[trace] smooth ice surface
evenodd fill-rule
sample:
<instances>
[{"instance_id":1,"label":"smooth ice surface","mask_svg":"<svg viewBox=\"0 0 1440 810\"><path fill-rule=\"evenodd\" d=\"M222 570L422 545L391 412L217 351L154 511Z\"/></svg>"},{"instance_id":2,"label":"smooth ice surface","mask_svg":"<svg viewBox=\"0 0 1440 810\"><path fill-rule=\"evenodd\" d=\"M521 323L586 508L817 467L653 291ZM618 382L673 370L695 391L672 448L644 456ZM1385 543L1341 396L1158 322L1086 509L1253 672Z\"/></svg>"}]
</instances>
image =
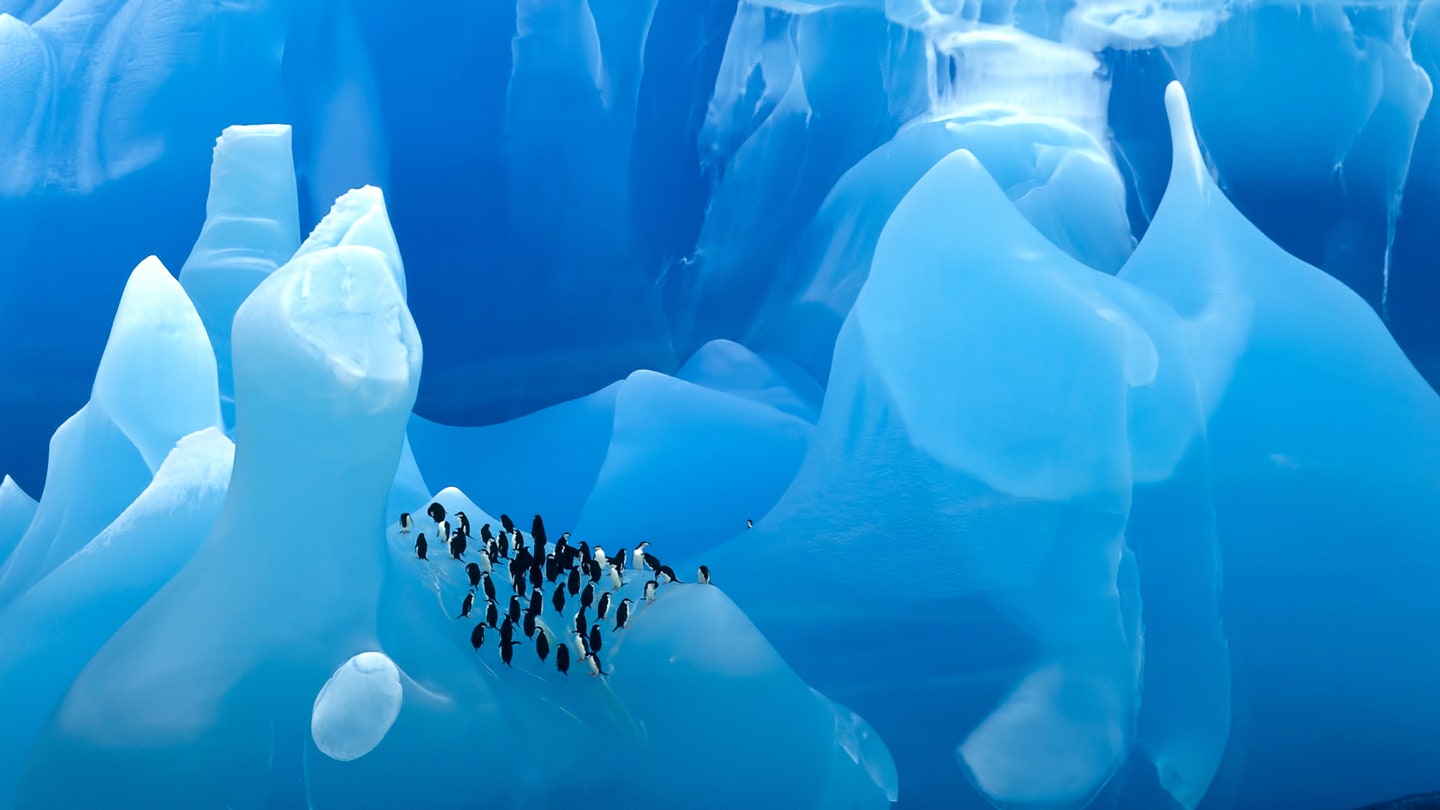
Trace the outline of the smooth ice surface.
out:
<instances>
[{"instance_id":1,"label":"smooth ice surface","mask_svg":"<svg viewBox=\"0 0 1440 810\"><path fill-rule=\"evenodd\" d=\"M7 475L0 482L0 564L7 557L26 530L34 516L37 506L36 501L27 494Z\"/></svg>"},{"instance_id":2,"label":"smooth ice surface","mask_svg":"<svg viewBox=\"0 0 1440 810\"><path fill-rule=\"evenodd\" d=\"M45 721L75 677L110 637L190 559L213 524L227 491L234 447L219 429L211 427L180 439L145 490L110 524L79 551L0 612L0 643L7 652L0 659L0 708L7 719L8 744L19 751L32 745ZM13 804L15 784L22 759L0 756L0 803Z\"/></svg>"},{"instance_id":3,"label":"smooth ice surface","mask_svg":"<svg viewBox=\"0 0 1440 810\"><path fill-rule=\"evenodd\" d=\"M180 285L156 259L150 256L135 269L126 285L92 389L91 400L53 436L47 484L34 518L0 570L0 606L5 605L87 543L141 493L178 439L197 430L221 424L215 359L202 322Z\"/></svg>"},{"instance_id":4,"label":"smooth ice surface","mask_svg":"<svg viewBox=\"0 0 1440 810\"><path fill-rule=\"evenodd\" d=\"M401 711L403 696L399 671L391 660L381 652L365 652L352 657L333 674L316 697L311 717L311 735L317 747L328 756L339 761L350 761L366 755L382 741Z\"/></svg>"}]
</instances>

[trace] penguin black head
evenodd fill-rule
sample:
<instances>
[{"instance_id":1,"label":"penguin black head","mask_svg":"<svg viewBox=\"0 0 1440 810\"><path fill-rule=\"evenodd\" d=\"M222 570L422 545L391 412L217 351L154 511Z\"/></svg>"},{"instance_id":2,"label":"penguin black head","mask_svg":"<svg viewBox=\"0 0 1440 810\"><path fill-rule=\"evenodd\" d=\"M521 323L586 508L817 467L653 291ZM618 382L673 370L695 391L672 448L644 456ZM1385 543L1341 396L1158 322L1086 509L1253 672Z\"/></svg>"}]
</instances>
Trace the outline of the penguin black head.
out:
<instances>
[{"instance_id":1,"label":"penguin black head","mask_svg":"<svg viewBox=\"0 0 1440 810\"><path fill-rule=\"evenodd\" d=\"M697 576L697 581L701 584L710 584L710 572L707 566L702 564L698 567Z\"/></svg>"},{"instance_id":2,"label":"penguin black head","mask_svg":"<svg viewBox=\"0 0 1440 810\"><path fill-rule=\"evenodd\" d=\"M504 531L508 533L514 531L514 524L508 514L502 514L500 517L501 523Z\"/></svg>"},{"instance_id":3,"label":"penguin black head","mask_svg":"<svg viewBox=\"0 0 1440 810\"><path fill-rule=\"evenodd\" d=\"M427 514L437 523L443 521L446 515L446 511L443 506L436 502L432 502L427 509Z\"/></svg>"},{"instance_id":4,"label":"penguin black head","mask_svg":"<svg viewBox=\"0 0 1440 810\"><path fill-rule=\"evenodd\" d=\"M746 520L746 525L747 529L749 529L753 528L753 520L749 519Z\"/></svg>"}]
</instances>

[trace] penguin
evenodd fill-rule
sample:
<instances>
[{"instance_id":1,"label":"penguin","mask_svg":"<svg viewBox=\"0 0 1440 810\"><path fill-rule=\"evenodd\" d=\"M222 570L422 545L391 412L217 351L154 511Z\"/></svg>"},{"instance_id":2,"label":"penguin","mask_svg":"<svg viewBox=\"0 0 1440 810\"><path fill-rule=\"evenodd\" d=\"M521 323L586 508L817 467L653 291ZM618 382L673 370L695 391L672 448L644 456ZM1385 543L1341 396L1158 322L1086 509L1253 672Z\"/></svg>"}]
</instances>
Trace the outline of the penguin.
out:
<instances>
[{"instance_id":1,"label":"penguin","mask_svg":"<svg viewBox=\"0 0 1440 810\"><path fill-rule=\"evenodd\" d=\"M593 603L595 596L595 589L593 583L589 583L585 587L580 596L582 608L589 608Z\"/></svg>"},{"instance_id":2,"label":"penguin","mask_svg":"<svg viewBox=\"0 0 1440 810\"><path fill-rule=\"evenodd\" d=\"M637 546L632 554L632 567L636 570L644 570L645 561L644 558L647 553L646 549L651 545L648 541L644 541Z\"/></svg>"},{"instance_id":3,"label":"penguin","mask_svg":"<svg viewBox=\"0 0 1440 810\"><path fill-rule=\"evenodd\" d=\"M411 527L411 518L409 512L401 512L399 519L400 533L405 534L409 534Z\"/></svg>"},{"instance_id":4,"label":"penguin","mask_svg":"<svg viewBox=\"0 0 1440 810\"><path fill-rule=\"evenodd\" d=\"M543 590L537 587L531 593L527 612L538 615L543 612Z\"/></svg>"},{"instance_id":5,"label":"penguin","mask_svg":"<svg viewBox=\"0 0 1440 810\"><path fill-rule=\"evenodd\" d=\"M530 567L534 559L530 551L522 546L516 553L511 564L513 571L524 571Z\"/></svg>"},{"instance_id":6,"label":"penguin","mask_svg":"<svg viewBox=\"0 0 1440 810\"><path fill-rule=\"evenodd\" d=\"M643 554L644 565L645 567L658 572L661 566L659 559L654 555L647 552Z\"/></svg>"},{"instance_id":7,"label":"penguin","mask_svg":"<svg viewBox=\"0 0 1440 810\"><path fill-rule=\"evenodd\" d=\"M521 532L517 528L512 534L513 550L517 553L525 550L524 538Z\"/></svg>"},{"instance_id":8,"label":"penguin","mask_svg":"<svg viewBox=\"0 0 1440 810\"><path fill-rule=\"evenodd\" d=\"M439 537L444 541L448 542L451 538L451 526L448 520L442 520L437 523Z\"/></svg>"},{"instance_id":9,"label":"penguin","mask_svg":"<svg viewBox=\"0 0 1440 810\"><path fill-rule=\"evenodd\" d=\"M470 524L468 518L464 512L460 511L455 513L458 521L458 529L460 534L465 537L470 537Z\"/></svg>"},{"instance_id":10,"label":"penguin","mask_svg":"<svg viewBox=\"0 0 1440 810\"><path fill-rule=\"evenodd\" d=\"M532 536L537 544L543 547L547 542L545 530L541 516L536 513L532 523Z\"/></svg>"},{"instance_id":11,"label":"penguin","mask_svg":"<svg viewBox=\"0 0 1440 810\"><path fill-rule=\"evenodd\" d=\"M533 637L536 631L537 625L537 618L536 614L527 612L523 617L522 628L527 638Z\"/></svg>"},{"instance_id":12,"label":"penguin","mask_svg":"<svg viewBox=\"0 0 1440 810\"><path fill-rule=\"evenodd\" d=\"M418 559L427 560L428 546L424 533L419 533L414 547L417 554Z\"/></svg>"},{"instance_id":13,"label":"penguin","mask_svg":"<svg viewBox=\"0 0 1440 810\"><path fill-rule=\"evenodd\" d=\"M509 559L511 546L508 532L503 532L496 539L496 549L500 558Z\"/></svg>"},{"instance_id":14,"label":"penguin","mask_svg":"<svg viewBox=\"0 0 1440 810\"><path fill-rule=\"evenodd\" d=\"M658 575L662 583L676 582L680 582L671 567L667 565L662 565L658 570Z\"/></svg>"},{"instance_id":15,"label":"penguin","mask_svg":"<svg viewBox=\"0 0 1440 810\"><path fill-rule=\"evenodd\" d=\"M589 633L589 643L591 651L597 652L601 649L602 643L602 633L598 622L591 626Z\"/></svg>"},{"instance_id":16,"label":"penguin","mask_svg":"<svg viewBox=\"0 0 1440 810\"><path fill-rule=\"evenodd\" d=\"M490 528L490 523L482 524L481 533L481 538L487 547L491 545L495 538Z\"/></svg>"},{"instance_id":17,"label":"penguin","mask_svg":"<svg viewBox=\"0 0 1440 810\"><path fill-rule=\"evenodd\" d=\"M602 570L608 563L608 559L604 550L603 547L597 545L594 549L593 554L593 560L601 566Z\"/></svg>"},{"instance_id":18,"label":"penguin","mask_svg":"<svg viewBox=\"0 0 1440 810\"><path fill-rule=\"evenodd\" d=\"M577 633L584 634L588 625L585 609L583 608L575 615L574 624Z\"/></svg>"},{"instance_id":19,"label":"penguin","mask_svg":"<svg viewBox=\"0 0 1440 810\"><path fill-rule=\"evenodd\" d=\"M597 607L597 618L602 620L606 618L611 604L611 592L605 592L600 597Z\"/></svg>"},{"instance_id":20,"label":"penguin","mask_svg":"<svg viewBox=\"0 0 1440 810\"><path fill-rule=\"evenodd\" d=\"M538 559L530 566L529 573L529 578L533 588L540 588L544 582L543 569L543 563Z\"/></svg>"},{"instance_id":21,"label":"penguin","mask_svg":"<svg viewBox=\"0 0 1440 810\"><path fill-rule=\"evenodd\" d=\"M618 631L625 628L629 619L630 609L632 602L629 598L624 598L617 607L616 612L616 625L614 629Z\"/></svg>"},{"instance_id":22,"label":"penguin","mask_svg":"<svg viewBox=\"0 0 1440 810\"><path fill-rule=\"evenodd\" d=\"M506 534L508 534L514 531L514 524L508 514L502 514L500 518L502 526Z\"/></svg>"},{"instance_id":23,"label":"penguin","mask_svg":"<svg viewBox=\"0 0 1440 810\"><path fill-rule=\"evenodd\" d=\"M577 547L582 563L588 563L592 558L590 549L586 541L580 541Z\"/></svg>"},{"instance_id":24,"label":"penguin","mask_svg":"<svg viewBox=\"0 0 1440 810\"><path fill-rule=\"evenodd\" d=\"M609 575L612 586L617 590L623 587L623 579L620 572L624 566L612 565L609 568Z\"/></svg>"},{"instance_id":25,"label":"penguin","mask_svg":"<svg viewBox=\"0 0 1440 810\"><path fill-rule=\"evenodd\" d=\"M513 641L502 642L500 648L502 661L508 666L512 666L513 647L518 646L521 642Z\"/></svg>"},{"instance_id":26,"label":"penguin","mask_svg":"<svg viewBox=\"0 0 1440 810\"><path fill-rule=\"evenodd\" d=\"M599 561L593 559L589 564L588 571L590 582L595 583L599 582L603 572Z\"/></svg>"},{"instance_id":27,"label":"penguin","mask_svg":"<svg viewBox=\"0 0 1440 810\"><path fill-rule=\"evenodd\" d=\"M487 602L485 622L492 628L498 627L498 608L496 602L492 599Z\"/></svg>"},{"instance_id":28,"label":"penguin","mask_svg":"<svg viewBox=\"0 0 1440 810\"><path fill-rule=\"evenodd\" d=\"M567 646L563 644L559 644L556 648L555 653L557 670L562 674L568 674L570 659L569 651Z\"/></svg>"},{"instance_id":29,"label":"penguin","mask_svg":"<svg viewBox=\"0 0 1440 810\"><path fill-rule=\"evenodd\" d=\"M490 573L493 569L493 562L489 554L482 550L478 556L481 569L483 573Z\"/></svg>"},{"instance_id":30,"label":"penguin","mask_svg":"<svg viewBox=\"0 0 1440 810\"><path fill-rule=\"evenodd\" d=\"M511 591L517 594L527 591L527 581L523 571L513 577L511 581Z\"/></svg>"},{"instance_id":31,"label":"penguin","mask_svg":"<svg viewBox=\"0 0 1440 810\"><path fill-rule=\"evenodd\" d=\"M460 561L467 548L466 540L464 535L457 532L450 537L449 546L452 558Z\"/></svg>"},{"instance_id":32,"label":"penguin","mask_svg":"<svg viewBox=\"0 0 1440 810\"><path fill-rule=\"evenodd\" d=\"M536 653L542 662L546 660L549 654L550 647L546 632L541 628L535 638Z\"/></svg>"},{"instance_id":33,"label":"penguin","mask_svg":"<svg viewBox=\"0 0 1440 810\"><path fill-rule=\"evenodd\" d=\"M513 640L514 625L508 618L500 625L500 635L502 644L508 643Z\"/></svg>"},{"instance_id":34,"label":"penguin","mask_svg":"<svg viewBox=\"0 0 1440 810\"><path fill-rule=\"evenodd\" d=\"M559 563L554 554L553 553L546 555L545 564L545 578L547 582L554 583L559 576L560 572L560 568Z\"/></svg>"},{"instance_id":35,"label":"penguin","mask_svg":"<svg viewBox=\"0 0 1440 810\"><path fill-rule=\"evenodd\" d=\"M513 622L519 622L522 611L519 595L512 595L507 612L507 617Z\"/></svg>"},{"instance_id":36,"label":"penguin","mask_svg":"<svg viewBox=\"0 0 1440 810\"><path fill-rule=\"evenodd\" d=\"M555 548L557 555L563 550L569 550L569 542L570 532L566 531L557 540Z\"/></svg>"},{"instance_id":37,"label":"penguin","mask_svg":"<svg viewBox=\"0 0 1440 810\"><path fill-rule=\"evenodd\" d=\"M561 587L556 587L552 596L552 604L557 613L563 613L565 602L565 589Z\"/></svg>"},{"instance_id":38,"label":"penguin","mask_svg":"<svg viewBox=\"0 0 1440 810\"><path fill-rule=\"evenodd\" d=\"M456 618L468 618L474 601L475 592L472 590L467 594L462 603L461 612Z\"/></svg>"},{"instance_id":39,"label":"penguin","mask_svg":"<svg viewBox=\"0 0 1440 810\"><path fill-rule=\"evenodd\" d=\"M588 645L588 640L585 634L581 632L572 634L572 642L578 655L583 658L591 652Z\"/></svg>"},{"instance_id":40,"label":"penguin","mask_svg":"<svg viewBox=\"0 0 1440 810\"><path fill-rule=\"evenodd\" d=\"M647 604L652 604L655 600L655 594L659 584L657 580L652 579L645 583L643 595Z\"/></svg>"},{"instance_id":41,"label":"penguin","mask_svg":"<svg viewBox=\"0 0 1440 810\"><path fill-rule=\"evenodd\" d=\"M600 660L595 652L591 652L586 655L586 663L589 665L591 677L602 676L606 674L603 669Z\"/></svg>"},{"instance_id":42,"label":"penguin","mask_svg":"<svg viewBox=\"0 0 1440 810\"><path fill-rule=\"evenodd\" d=\"M710 574L708 566L702 564L698 567L697 574L697 582L700 584L710 584Z\"/></svg>"},{"instance_id":43,"label":"penguin","mask_svg":"<svg viewBox=\"0 0 1440 810\"><path fill-rule=\"evenodd\" d=\"M432 502L427 509L427 513L433 521L438 524L445 519L446 513L445 509L437 502Z\"/></svg>"},{"instance_id":44,"label":"penguin","mask_svg":"<svg viewBox=\"0 0 1440 810\"><path fill-rule=\"evenodd\" d=\"M485 634L485 623L482 622L477 624L472 631L470 639L473 648L478 651L483 646Z\"/></svg>"},{"instance_id":45,"label":"penguin","mask_svg":"<svg viewBox=\"0 0 1440 810\"><path fill-rule=\"evenodd\" d=\"M746 528L748 529L752 529L753 527L753 520L747 518L746 523Z\"/></svg>"},{"instance_id":46,"label":"penguin","mask_svg":"<svg viewBox=\"0 0 1440 810\"><path fill-rule=\"evenodd\" d=\"M472 590L481 585L482 572L479 564L474 562L466 564L466 571L470 584Z\"/></svg>"},{"instance_id":47,"label":"penguin","mask_svg":"<svg viewBox=\"0 0 1440 810\"><path fill-rule=\"evenodd\" d=\"M581 585L581 577L579 568L572 568L567 579L567 589L572 597L579 593ZM423 552L421 556L423 559Z\"/></svg>"},{"instance_id":48,"label":"penguin","mask_svg":"<svg viewBox=\"0 0 1440 810\"><path fill-rule=\"evenodd\" d=\"M495 585L489 573L482 573L482 581L483 591L486 597L490 602L494 602L497 598Z\"/></svg>"}]
</instances>

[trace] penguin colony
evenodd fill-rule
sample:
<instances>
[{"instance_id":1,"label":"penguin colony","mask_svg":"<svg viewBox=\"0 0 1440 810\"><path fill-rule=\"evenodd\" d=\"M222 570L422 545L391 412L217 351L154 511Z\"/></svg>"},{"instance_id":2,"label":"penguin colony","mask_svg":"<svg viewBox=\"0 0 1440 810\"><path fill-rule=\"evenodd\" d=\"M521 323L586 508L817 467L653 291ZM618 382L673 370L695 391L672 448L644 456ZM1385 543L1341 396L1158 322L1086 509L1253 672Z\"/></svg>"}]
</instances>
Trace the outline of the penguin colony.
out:
<instances>
[{"instance_id":1,"label":"penguin colony","mask_svg":"<svg viewBox=\"0 0 1440 810\"><path fill-rule=\"evenodd\" d=\"M618 591L636 577L645 578L642 603L653 603L661 586L680 581L673 569L653 554L649 542L641 542L633 550L622 548L613 556L582 541L571 545L569 531L550 544L541 515L534 515L528 540L507 514L500 516L501 529L497 535L488 523L482 525L476 538L464 511L449 515L441 504L432 501L425 512L434 528L429 541L408 512L399 517L400 534L416 533L413 549L419 559L432 562L431 542L438 542L453 562L463 565L470 585L455 619L478 619L470 634L470 643L478 654L493 632L501 661L511 667L516 647L529 644L542 663L553 657L556 670L568 675L573 657L579 659L592 677L608 674L599 658L608 636L624 630L638 606L629 598L616 598ZM710 584L710 569L700 565L696 576L699 584Z\"/></svg>"}]
</instances>

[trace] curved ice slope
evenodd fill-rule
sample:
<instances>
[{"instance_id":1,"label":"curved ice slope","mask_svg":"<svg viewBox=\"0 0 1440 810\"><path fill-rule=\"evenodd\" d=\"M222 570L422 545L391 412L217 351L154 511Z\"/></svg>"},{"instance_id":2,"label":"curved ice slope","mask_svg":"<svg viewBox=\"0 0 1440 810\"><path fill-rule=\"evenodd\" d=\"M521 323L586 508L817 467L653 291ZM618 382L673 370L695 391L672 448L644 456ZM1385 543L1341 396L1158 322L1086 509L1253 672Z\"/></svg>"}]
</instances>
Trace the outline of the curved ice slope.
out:
<instances>
[{"instance_id":1,"label":"curved ice slope","mask_svg":"<svg viewBox=\"0 0 1440 810\"><path fill-rule=\"evenodd\" d=\"M0 482L0 564L9 555L33 519L38 504L31 498L7 475Z\"/></svg>"},{"instance_id":2,"label":"curved ice slope","mask_svg":"<svg viewBox=\"0 0 1440 810\"><path fill-rule=\"evenodd\" d=\"M17 752L29 748L70 684L105 642L188 561L213 523L227 490L233 454L233 444L215 427L182 438L161 465L152 482L114 521L77 553L0 612L0 641L7 653L0 660L0 707L7 719L7 745ZM14 801L14 784L24 758L0 756L0 802L9 807Z\"/></svg>"},{"instance_id":3,"label":"curved ice slope","mask_svg":"<svg viewBox=\"0 0 1440 810\"><path fill-rule=\"evenodd\" d=\"M181 287L158 260L150 256L132 272L115 317L88 403L52 437L48 482L32 522L0 569L0 606L5 605L79 550L142 492L178 439L194 431L221 424L215 358L200 318Z\"/></svg>"},{"instance_id":4,"label":"curved ice slope","mask_svg":"<svg viewBox=\"0 0 1440 810\"><path fill-rule=\"evenodd\" d=\"M1384 585L1400 572L1429 572L1435 563L1419 533L1433 520L1439 401L1400 354L1371 309L1333 280L1285 255L1244 220L1214 187L1196 145L1183 93L1174 85L1166 95L1176 144L1170 186L1149 231L1116 279L1078 265L1029 227L967 151L946 156L905 195L879 237L869 278L842 329L815 438L795 482L763 522L712 556L713 565L738 572L737 597L800 669L843 694L895 743L908 791L939 796L956 777L942 757L948 739L979 790L1005 806L1082 806L1103 786L1124 805L1132 738L1163 789L1181 806L1283 803L1300 794L1312 806L1345 807L1424 783L1424 769L1406 768L1402 753L1370 754L1376 728L1397 746L1436 745L1402 728L1399 714L1436 709L1408 664L1433 674L1431 656L1375 637L1375 627L1436 627L1440 616L1423 607L1427 574L1403 575L1404 587ZM772 570L800 570L828 587L808 590L806 612L752 583ZM1364 760L1374 775L1301 773L1319 755ZM849 598L874 578L913 585L880 602ZM851 649L855 630L891 626L892 644ZM1351 531L1379 519L1386 551L1375 557ZM1326 583L1343 577L1365 595L1336 604ZM1338 689L1346 710L1300 720L1301 706L1330 705ZM1332 496L1324 508L1301 500L1343 486L1367 505ZM1295 668L1339 677L1311 676L1314 689L1296 689ZM1387 470L1383 482L1362 481L1373 468Z\"/></svg>"},{"instance_id":5,"label":"curved ice slope","mask_svg":"<svg viewBox=\"0 0 1440 810\"><path fill-rule=\"evenodd\" d=\"M1296 802L1320 806L1352 806L1380 796L1422 791L1431 777L1404 765L1406 752L1440 747L1433 730L1440 703L1427 683L1440 660L1429 647L1402 644L1401 635L1437 626L1440 610L1425 594L1437 561L1426 538L1440 508L1440 401L1399 350L1373 311L1340 283L1280 251L1241 217L1204 174L1184 123L1184 95L1173 85L1165 97L1176 129L1176 170L1154 225L1120 276L1168 301L1179 315L1179 334L1195 362L1208 421L1216 525L1225 583L1223 615L1237 674L1235 733L1248 744L1227 748L1220 790L1209 802ZM1315 759L1342 758L1364 768L1364 775L1314 773ZM1323 726L1303 719L1323 692L1328 712ZM1321 680L1296 680L1295 672L1325 672ZM1197 245L1194 233L1210 235Z\"/></svg>"}]
</instances>

